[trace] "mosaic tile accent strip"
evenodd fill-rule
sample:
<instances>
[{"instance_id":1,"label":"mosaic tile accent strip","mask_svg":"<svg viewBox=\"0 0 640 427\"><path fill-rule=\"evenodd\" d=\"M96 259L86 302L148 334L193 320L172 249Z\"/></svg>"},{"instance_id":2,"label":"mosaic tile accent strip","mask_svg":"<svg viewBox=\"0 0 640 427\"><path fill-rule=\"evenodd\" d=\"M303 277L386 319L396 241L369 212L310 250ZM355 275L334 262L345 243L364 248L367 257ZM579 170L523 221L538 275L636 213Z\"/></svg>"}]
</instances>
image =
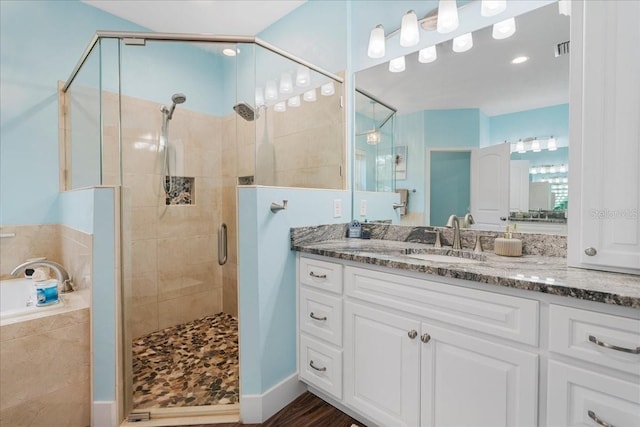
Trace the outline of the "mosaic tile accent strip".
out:
<instances>
[{"instance_id":1,"label":"mosaic tile accent strip","mask_svg":"<svg viewBox=\"0 0 640 427\"><path fill-rule=\"evenodd\" d=\"M133 341L133 404L136 409L155 407L173 407L219 405L238 403L239 398L238 326L236 318L224 312L197 320L160 330Z\"/></svg>"},{"instance_id":2,"label":"mosaic tile accent strip","mask_svg":"<svg viewBox=\"0 0 640 427\"><path fill-rule=\"evenodd\" d=\"M194 199L193 195L194 193L195 179L192 177L181 177L174 176L170 177L165 177L165 188L170 188L165 200L167 205L190 205L194 203Z\"/></svg>"}]
</instances>

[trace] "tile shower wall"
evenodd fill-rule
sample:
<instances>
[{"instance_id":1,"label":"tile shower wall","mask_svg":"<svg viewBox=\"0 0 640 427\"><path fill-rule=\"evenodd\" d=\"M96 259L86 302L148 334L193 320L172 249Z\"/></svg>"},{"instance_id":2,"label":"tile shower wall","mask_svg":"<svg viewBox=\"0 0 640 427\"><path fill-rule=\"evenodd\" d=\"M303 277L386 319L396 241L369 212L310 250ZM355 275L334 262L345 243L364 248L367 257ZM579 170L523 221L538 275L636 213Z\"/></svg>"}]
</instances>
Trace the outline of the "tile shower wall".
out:
<instances>
[{"instance_id":1,"label":"tile shower wall","mask_svg":"<svg viewBox=\"0 0 640 427\"><path fill-rule=\"evenodd\" d=\"M122 173L123 185L130 189L129 229L125 231L131 242L130 276L126 276L131 290L132 337L135 338L160 329L193 320L222 310L222 269L217 263L217 228L221 220L222 184L219 174L222 166L220 153L224 136L221 119L179 107L169 123L169 138L174 151L170 152L175 161L171 168L171 175L193 177L195 193L192 205L167 205L162 187L162 163L164 156L158 145L162 123L159 103L131 97L122 96ZM117 96L106 92L103 97L104 131L104 176L108 183L116 183L118 178Z\"/></svg>"}]
</instances>

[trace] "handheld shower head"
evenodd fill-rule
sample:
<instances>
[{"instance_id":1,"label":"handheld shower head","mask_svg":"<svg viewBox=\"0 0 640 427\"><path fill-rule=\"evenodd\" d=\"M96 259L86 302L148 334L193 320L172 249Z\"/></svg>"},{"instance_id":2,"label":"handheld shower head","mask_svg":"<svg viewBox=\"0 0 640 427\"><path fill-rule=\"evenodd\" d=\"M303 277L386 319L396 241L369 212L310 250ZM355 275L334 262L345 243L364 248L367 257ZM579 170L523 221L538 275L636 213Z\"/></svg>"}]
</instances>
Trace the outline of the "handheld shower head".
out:
<instances>
[{"instance_id":1,"label":"handheld shower head","mask_svg":"<svg viewBox=\"0 0 640 427\"><path fill-rule=\"evenodd\" d=\"M252 121L257 118L257 114L255 110L248 104L243 102L233 106L234 111L244 119L248 121Z\"/></svg>"},{"instance_id":2,"label":"handheld shower head","mask_svg":"<svg viewBox=\"0 0 640 427\"><path fill-rule=\"evenodd\" d=\"M168 108L165 106L161 106L161 111L166 114L167 120L171 120L175 109L177 104L181 104L185 102L186 101L186 97L187 96L182 93L177 93L172 96L172 104L170 108Z\"/></svg>"}]
</instances>

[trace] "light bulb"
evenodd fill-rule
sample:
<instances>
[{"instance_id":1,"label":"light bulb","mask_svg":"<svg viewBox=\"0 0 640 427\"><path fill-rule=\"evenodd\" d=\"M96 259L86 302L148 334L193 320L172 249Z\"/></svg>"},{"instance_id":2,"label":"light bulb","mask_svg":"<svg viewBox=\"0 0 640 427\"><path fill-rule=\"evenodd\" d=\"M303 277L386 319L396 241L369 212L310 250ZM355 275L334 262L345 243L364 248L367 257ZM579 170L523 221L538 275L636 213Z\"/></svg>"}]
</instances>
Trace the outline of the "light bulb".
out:
<instances>
[{"instance_id":1,"label":"light bulb","mask_svg":"<svg viewBox=\"0 0 640 427\"><path fill-rule=\"evenodd\" d=\"M276 100L278 97L278 92L276 84L274 80L269 80L266 82L265 91L265 99L269 101Z\"/></svg>"},{"instance_id":2,"label":"light bulb","mask_svg":"<svg viewBox=\"0 0 640 427\"><path fill-rule=\"evenodd\" d=\"M279 112L285 112L286 110L286 106L285 102L279 102L274 105L274 111Z\"/></svg>"},{"instance_id":3,"label":"light bulb","mask_svg":"<svg viewBox=\"0 0 640 427\"><path fill-rule=\"evenodd\" d=\"M281 93L285 94L292 93L293 89L292 77L290 73L283 73L280 78L280 84L279 88L280 92Z\"/></svg>"},{"instance_id":4,"label":"light bulb","mask_svg":"<svg viewBox=\"0 0 640 427\"><path fill-rule=\"evenodd\" d=\"M296 86L301 87L306 87L310 85L310 72L308 68L302 65L300 65L297 70L296 75Z\"/></svg>"},{"instance_id":5,"label":"light bulb","mask_svg":"<svg viewBox=\"0 0 640 427\"><path fill-rule=\"evenodd\" d=\"M560 166L559 171L561 173L565 173L567 172L567 168L564 164Z\"/></svg>"},{"instance_id":6,"label":"light bulb","mask_svg":"<svg viewBox=\"0 0 640 427\"><path fill-rule=\"evenodd\" d=\"M410 10L402 17L400 33L400 45L403 47L410 47L418 44L420 37L417 17L414 11Z\"/></svg>"},{"instance_id":7,"label":"light bulb","mask_svg":"<svg viewBox=\"0 0 640 427\"><path fill-rule=\"evenodd\" d=\"M389 62L389 71L395 73L404 71L406 67L405 64L405 58L406 57L403 56L393 59Z\"/></svg>"},{"instance_id":8,"label":"light bulb","mask_svg":"<svg viewBox=\"0 0 640 427\"><path fill-rule=\"evenodd\" d=\"M547 171L546 167L543 166L539 168L539 173L542 174L546 174L547 172Z\"/></svg>"},{"instance_id":9,"label":"light bulb","mask_svg":"<svg viewBox=\"0 0 640 427\"><path fill-rule=\"evenodd\" d=\"M437 27L437 32L442 33L448 33L453 31L458 28L459 23L457 7L456 0L440 0L438 8Z\"/></svg>"},{"instance_id":10,"label":"light bulb","mask_svg":"<svg viewBox=\"0 0 640 427\"><path fill-rule=\"evenodd\" d=\"M379 141L380 143L380 133L377 131L373 131L367 134L367 144L372 145L376 145Z\"/></svg>"},{"instance_id":11,"label":"light bulb","mask_svg":"<svg viewBox=\"0 0 640 427\"><path fill-rule=\"evenodd\" d=\"M530 174L534 175L538 173L538 172L537 168L534 167L530 169Z\"/></svg>"},{"instance_id":12,"label":"light bulb","mask_svg":"<svg viewBox=\"0 0 640 427\"><path fill-rule=\"evenodd\" d=\"M540 144L538 140L536 139L534 139L532 143L532 151L535 152L540 152L541 150Z\"/></svg>"},{"instance_id":13,"label":"light bulb","mask_svg":"<svg viewBox=\"0 0 640 427\"><path fill-rule=\"evenodd\" d=\"M526 151L523 141L521 139L517 142L516 147L516 151L519 153L525 153Z\"/></svg>"},{"instance_id":14,"label":"light bulb","mask_svg":"<svg viewBox=\"0 0 640 427\"><path fill-rule=\"evenodd\" d=\"M553 165L549 167L549 173L551 174L555 174L556 172L556 167Z\"/></svg>"},{"instance_id":15,"label":"light bulb","mask_svg":"<svg viewBox=\"0 0 640 427\"><path fill-rule=\"evenodd\" d=\"M256 107L264 106L265 104L265 100L262 88L256 86L255 91L255 103Z\"/></svg>"},{"instance_id":16,"label":"light bulb","mask_svg":"<svg viewBox=\"0 0 640 427\"><path fill-rule=\"evenodd\" d=\"M303 93L303 99L307 102L312 102L316 101L316 89L312 89Z\"/></svg>"},{"instance_id":17,"label":"light bulb","mask_svg":"<svg viewBox=\"0 0 640 427\"><path fill-rule=\"evenodd\" d=\"M330 83L323 84L321 87L321 95L326 96L330 96L334 94L335 92L335 88L333 82L328 82Z\"/></svg>"},{"instance_id":18,"label":"light bulb","mask_svg":"<svg viewBox=\"0 0 640 427\"><path fill-rule=\"evenodd\" d=\"M453 51L459 53L467 51L473 47L473 39L471 33L466 33L453 39Z\"/></svg>"},{"instance_id":19,"label":"light bulb","mask_svg":"<svg viewBox=\"0 0 640 427\"><path fill-rule=\"evenodd\" d=\"M437 58L437 56L436 45L428 47L422 49L421 48L419 52L418 61L421 63L429 63L435 61Z\"/></svg>"},{"instance_id":20,"label":"light bulb","mask_svg":"<svg viewBox=\"0 0 640 427\"><path fill-rule=\"evenodd\" d=\"M494 24L493 26L492 35L494 39L505 39L509 37L515 33L516 29L515 22L515 18L512 17L502 21Z\"/></svg>"},{"instance_id":21,"label":"light bulb","mask_svg":"<svg viewBox=\"0 0 640 427\"><path fill-rule=\"evenodd\" d=\"M555 151L557 150L557 146L556 139L552 136L551 136L548 141L547 144L547 149L550 151Z\"/></svg>"},{"instance_id":22,"label":"light bulb","mask_svg":"<svg viewBox=\"0 0 640 427\"><path fill-rule=\"evenodd\" d=\"M378 25L371 31L370 35L368 49L368 56L373 59L381 58L385 56L385 39L384 28L382 25Z\"/></svg>"},{"instance_id":23,"label":"light bulb","mask_svg":"<svg viewBox=\"0 0 640 427\"><path fill-rule=\"evenodd\" d=\"M481 15L484 17L490 17L498 14L506 10L506 0L482 0L481 5Z\"/></svg>"},{"instance_id":24,"label":"light bulb","mask_svg":"<svg viewBox=\"0 0 640 427\"><path fill-rule=\"evenodd\" d=\"M288 106L293 107L299 107L301 104L300 97L301 96L297 95L296 96L289 98L287 102Z\"/></svg>"}]
</instances>

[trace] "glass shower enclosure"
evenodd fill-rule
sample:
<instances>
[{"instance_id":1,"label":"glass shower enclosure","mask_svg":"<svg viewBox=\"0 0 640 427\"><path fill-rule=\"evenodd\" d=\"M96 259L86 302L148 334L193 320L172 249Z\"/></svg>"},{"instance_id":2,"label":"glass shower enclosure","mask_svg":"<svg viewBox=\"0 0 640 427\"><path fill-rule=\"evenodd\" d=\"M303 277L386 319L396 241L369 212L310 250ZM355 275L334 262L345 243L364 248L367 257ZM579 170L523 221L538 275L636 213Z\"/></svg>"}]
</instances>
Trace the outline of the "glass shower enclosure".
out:
<instances>
[{"instance_id":1,"label":"glass shower enclosure","mask_svg":"<svg viewBox=\"0 0 640 427\"><path fill-rule=\"evenodd\" d=\"M98 32L62 90L61 136L64 142L65 184L67 189L104 185L120 187L120 240L117 249L121 323L121 382L117 380L121 417L159 417L177 413L194 414L237 413L239 403L237 245L237 185L264 185L344 189L345 185L345 160L343 94L342 79L255 38L175 34Z\"/></svg>"}]
</instances>

